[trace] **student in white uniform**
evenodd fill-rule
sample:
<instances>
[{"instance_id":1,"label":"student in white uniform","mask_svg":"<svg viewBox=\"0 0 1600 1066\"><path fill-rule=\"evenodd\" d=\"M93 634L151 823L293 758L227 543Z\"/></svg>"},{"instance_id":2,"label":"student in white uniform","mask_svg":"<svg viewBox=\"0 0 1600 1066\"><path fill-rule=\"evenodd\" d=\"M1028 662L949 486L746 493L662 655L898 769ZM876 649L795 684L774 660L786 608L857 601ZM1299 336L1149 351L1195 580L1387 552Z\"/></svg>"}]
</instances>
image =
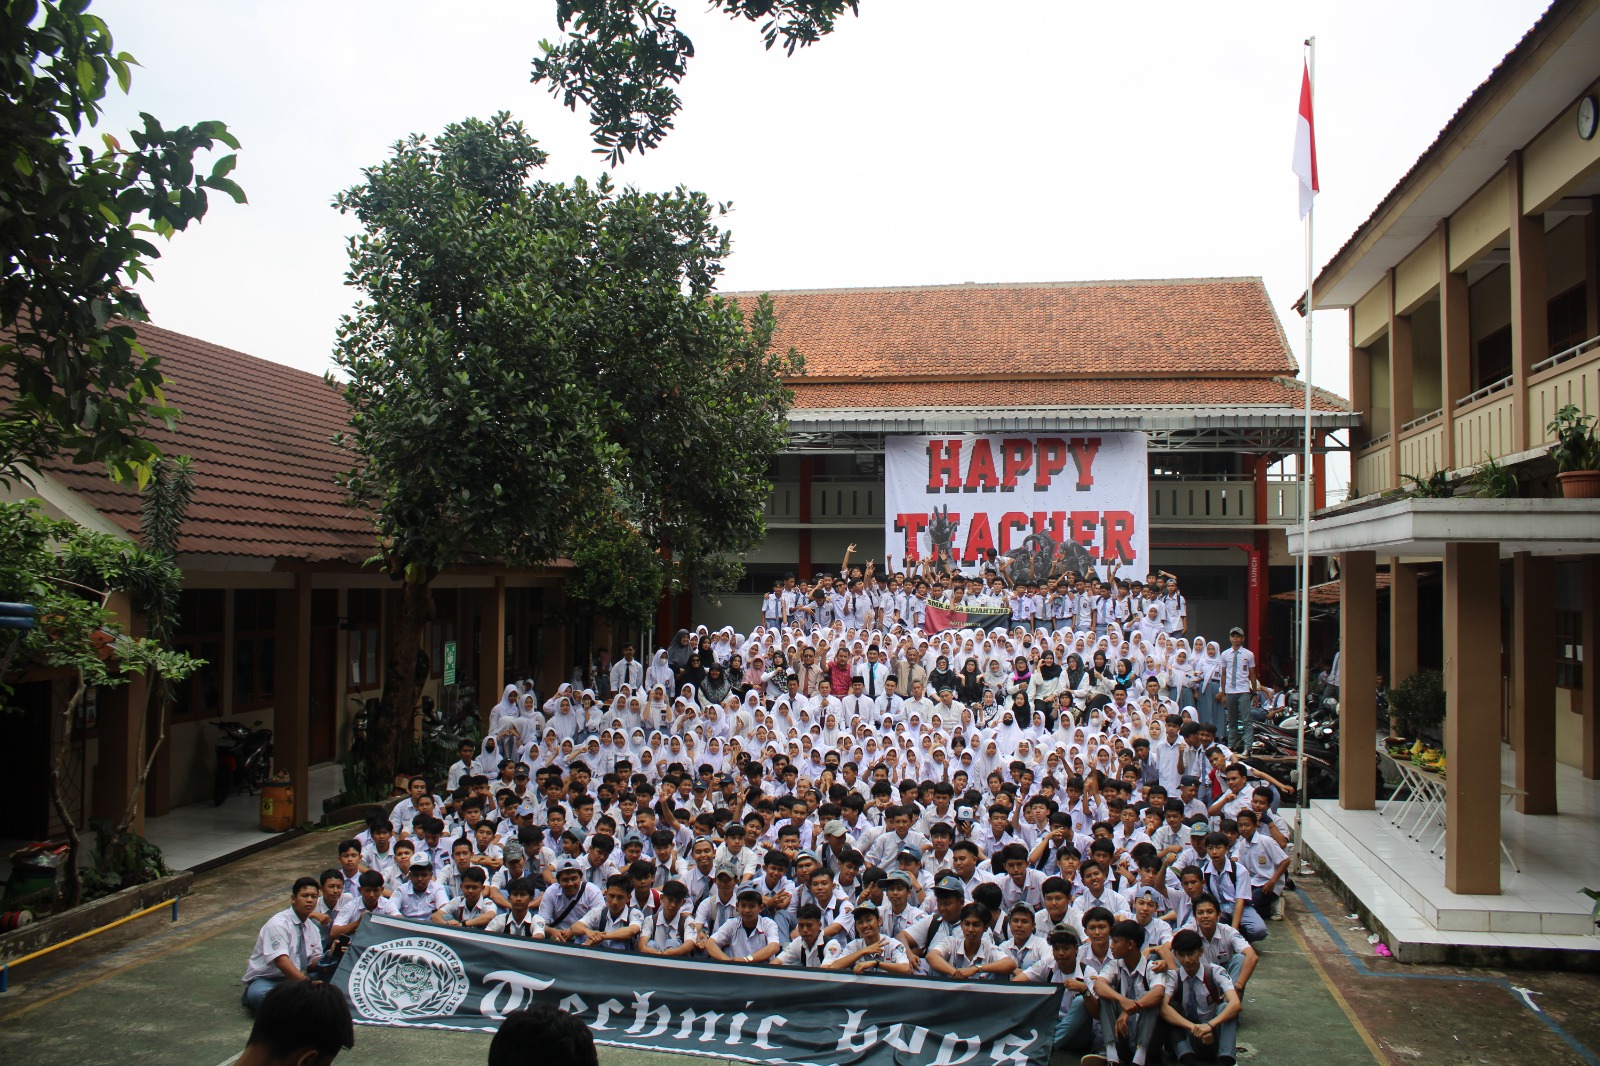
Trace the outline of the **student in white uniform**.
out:
<instances>
[{"instance_id":1,"label":"student in white uniform","mask_svg":"<svg viewBox=\"0 0 1600 1066\"><path fill-rule=\"evenodd\" d=\"M307 980L310 970L327 963L321 952L320 935L316 924L310 917L321 895L317 879L303 876L293 883L288 907L269 918L260 931L242 979L243 986L242 1004L253 1012L272 989L282 982Z\"/></svg>"},{"instance_id":2,"label":"student in white uniform","mask_svg":"<svg viewBox=\"0 0 1600 1066\"><path fill-rule=\"evenodd\" d=\"M761 916L762 896L756 888L747 887L739 890L736 901L738 916L701 940L698 946L716 961L752 964L765 963L779 952L782 946L776 925L772 919Z\"/></svg>"},{"instance_id":3,"label":"student in white uniform","mask_svg":"<svg viewBox=\"0 0 1600 1066\"><path fill-rule=\"evenodd\" d=\"M660 890L660 907L655 912L644 915L635 949L643 954L670 957L688 957L695 949L696 939L692 925L693 916L688 903L688 890L682 882L673 880L665 883Z\"/></svg>"},{"instance_id":4,"label":"student in white uniform","mask_svg":"<svg viewBox=\"0 0 1600 1066\"><path fill-rule=\"evenodd\" d=\"M933 971L946 976L970 980L990 980L1010 974L1017 969L1016 961L996 945L989 933L994 921L987 909L980 904L972 903L962 908L960 915L960 933L947 937L928 953L928 964Z\"/></svg>"},{"instance_id":5,"label":"student in white uniform","mask_svg":"<svg viewBox=\"0 0 1600 1066\"><path fill-rule=\"evenodd\" d=\"M593 908L571 927L572 940L587 946L622 952L632 950L642 930L643 918L638 908L632 904L632 883L626 875L616 874L607 879L603 893L603 902Z\"/></svg>"},{"instance_id":6,"label":"student in white uniform","mask_svg":"<svg viewBox=\"0 0 1600 1066\"><path fill-rule=\"evenodd\" d=\"M1161 1018L1168 1025L1167 1046L1172 1057L1182 1063L1191 1063L1203 1058L1227 1065L1235 1061L1237 1021L1241 1008L1240 996L1227 972L1217 965L1207 962L1200 936L1194 930L1183 930L1174 937L1172 949L1177 961L1177 967L1166 974L1166 996L1161 1008Z\"/></svg>"},{"instance_id":7,"label":"student in white uniform","mask_svg":"<svg viewBox=\"0 0 1600 1066\"><path fill-rule=\"evenodd\" d=\"M910 974L912 967L909 957L903 944L882 935L878 906L870 902L863 902L856 905L852 913L852 923L857 937L844 944L841 955L823 965L825 969L849 970L857 974L875 973Z\"/></svg>"},{"instance_id":8,"label":"student in white uniform","mask_svg":"<svg viewBox=\"0 0 1600 1066\"><path fill-rule=\"evenodd\" d=\"M1112 963L1099 973L1094 983L1094 992L1100 1007L1101 1036L1105 1043L1107 1060L1142 1066L1148 1063L1161 1015L1160 1008L1167 998L1166 973L1155 972L1156 958L1142 954L1144 930L1136 921L1118 921L1111 928ZM1127 1020L1119 1029L1119 1022L1125 1015Z\"/></svg>"}]
</instances>

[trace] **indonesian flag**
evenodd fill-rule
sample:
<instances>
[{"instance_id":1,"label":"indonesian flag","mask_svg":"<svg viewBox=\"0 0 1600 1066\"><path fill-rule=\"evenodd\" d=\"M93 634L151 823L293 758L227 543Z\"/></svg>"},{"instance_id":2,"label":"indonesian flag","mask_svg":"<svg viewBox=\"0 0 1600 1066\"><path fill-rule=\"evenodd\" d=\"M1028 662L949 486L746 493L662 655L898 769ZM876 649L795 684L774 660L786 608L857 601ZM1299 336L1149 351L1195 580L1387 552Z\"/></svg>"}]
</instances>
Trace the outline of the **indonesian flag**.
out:
<instances>
[{"instance_id":1,"label":"indonesian flag","mask_svg":"<svg viewBox=\"0 0 1600 1066\"><path fill-rule=\"evenodd\" d=\"M1319 189L1313 119L1312 91L1308 65L1303 65L1303 77L1300 95L1293 162L1293 170L1299 180L1299 215L1302 220L1310 212L1314 198Z\"/></svg>"}]
</instances>

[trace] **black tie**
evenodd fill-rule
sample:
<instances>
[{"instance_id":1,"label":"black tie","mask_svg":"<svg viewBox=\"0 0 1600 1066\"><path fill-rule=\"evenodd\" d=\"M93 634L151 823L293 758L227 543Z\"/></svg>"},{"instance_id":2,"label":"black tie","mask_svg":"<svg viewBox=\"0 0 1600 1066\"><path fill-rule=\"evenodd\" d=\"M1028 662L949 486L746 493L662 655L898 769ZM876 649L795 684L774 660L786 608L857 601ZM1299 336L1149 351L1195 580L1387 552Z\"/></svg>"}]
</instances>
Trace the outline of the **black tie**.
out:
<instances>
[{"instance_id":1,"label":"black tie","mask_svg":"<svg viewBox=\"0 0 1600 1066\"><path fill-rule=\"evenodd\" d=\"M875 697L875 670L873 664L869 663L867 670L867 693L869 697Z\"/></svg>"}]
</instances>

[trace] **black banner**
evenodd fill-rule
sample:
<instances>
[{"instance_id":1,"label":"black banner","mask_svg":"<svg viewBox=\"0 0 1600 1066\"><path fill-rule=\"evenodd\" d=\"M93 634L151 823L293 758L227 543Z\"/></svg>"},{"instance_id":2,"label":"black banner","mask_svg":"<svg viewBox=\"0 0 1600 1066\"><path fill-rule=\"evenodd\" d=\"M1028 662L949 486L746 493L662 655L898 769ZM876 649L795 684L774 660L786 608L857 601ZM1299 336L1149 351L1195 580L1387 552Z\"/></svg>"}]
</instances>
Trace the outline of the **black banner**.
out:
<instances>
[{"instance_id":1,"label":"black banner","mask_svg":"<svg viewBox=\"0 0 1600 1066\"><path fill-rule=\"evenodd\" d=\"M517 939L372 915L362 922L333 982L346 992L358 1023L493 1032L507 1013L539 1003L553 1003L584 1021L599 1044L787 1066L1047 1066L1061 990L1045 984L900 978L662 958Z\"/></svg>"}]
</instances>

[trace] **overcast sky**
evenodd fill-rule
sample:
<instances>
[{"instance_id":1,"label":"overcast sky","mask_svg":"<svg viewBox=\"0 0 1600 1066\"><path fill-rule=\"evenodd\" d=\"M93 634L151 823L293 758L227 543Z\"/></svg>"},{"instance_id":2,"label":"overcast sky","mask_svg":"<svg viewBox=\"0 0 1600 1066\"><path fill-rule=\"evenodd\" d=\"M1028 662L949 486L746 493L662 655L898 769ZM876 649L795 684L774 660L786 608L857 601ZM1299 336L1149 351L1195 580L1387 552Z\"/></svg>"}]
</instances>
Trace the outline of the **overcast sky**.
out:
<instances>
[{"instance_id":1,"label":"overcast sky","mask_svg":"<svg viewBox=\"0 0 1600 1066\"><path fill-rule=\"evenodd\" d=\"M1304 36L1317 35L1317 136L1323 194L1317 199L1315 257L1319 266L1342 244L1545 7L1545 0L1373 0L1110 4L1063 0L862 0L861 18L846 18L834 35L793 57L762 50L757 28L682 4L680 21L698 48L682 90L686 108L663 146L614 170L618 182L654 190L685 184L733 204L734 249L723 288L749 290L950 283L1262 275L1300 359L1303 325L1290 306L1303 290L1303 238L1290 166ZM235 177L251 198L243 208L216 194L204 224L174 238L142 289L156 324L311 371L327 369L337 321L354 299L343 283L349 222L328 204L408 132L436 133L452 120L510 110L551 153L547 178L599 174L585 113L570 113L528 78L539 39L555 36L554 0L199 2L195 0L95 0L118 42L144 65L102 129L119 130L145 109L167 124L223 119L244 143ZM1317 315L1314 383L1348 394L1345 315Z\"/></svg>"}]
</instances>

